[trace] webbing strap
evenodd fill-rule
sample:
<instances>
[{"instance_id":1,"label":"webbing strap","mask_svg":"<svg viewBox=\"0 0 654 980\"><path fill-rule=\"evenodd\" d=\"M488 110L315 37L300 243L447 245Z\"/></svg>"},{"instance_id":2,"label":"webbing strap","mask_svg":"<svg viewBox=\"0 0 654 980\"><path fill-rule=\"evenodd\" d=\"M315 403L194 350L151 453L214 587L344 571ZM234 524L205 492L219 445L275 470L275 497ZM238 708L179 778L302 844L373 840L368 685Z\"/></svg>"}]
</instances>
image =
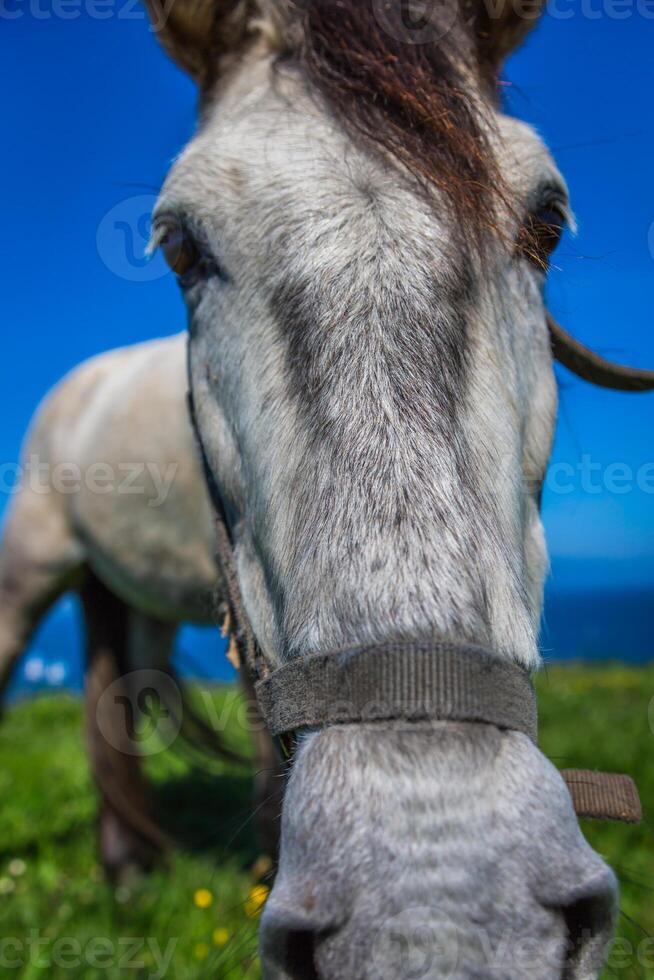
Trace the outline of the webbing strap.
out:
<instances>
[{"instance_id":1,"label":"webbing strap","mask_svg":"<svg viewBox=\"0 0 654 980\"><path fill-rule=\"evenodd\" d=\"M642 818L642 809L637 788L632 778L626 775L614 774L583 770L571 769L560 772L570 792L575 810L578 816L605 820L614 820L630 823L638 823Z\"/></svg>"},{"instance_id":2,"label":"webbing strap","mask_svg":"<svg viewBox=\"0 0 654 980\"><path fill-rule=\"evenodd\" d=\"M451 720L487 723L504 729L522 732L537 741L537 710L534 690L528 673L519 666L478 647L444 641L427 643L408 642L298 658L282 666L255 685L263 715L272 734L278 736L308 727L383 720Z\"/></svg>"},{"instance_id":3,"label":"webbing strap","mask_svg":"<svg viewBox=\"0 0 654 980\"><path fill-rule=\"evenodd\" d=\"M252 629L241 596L229 526L197 426L192 399L189 394L188 405L213 506L216 529L217 558L226 583L230 610L230 632L237 645L243 666L255 683L257 698L269 731L280 739L306 727L385 720L414 721L424 719L487 723L502 729L522 732L537 742L537 707L533 686L526 670L480 647L441 641L426 644L408 642L298 658L274 670L265 660ZM637 788L629 776L574 770L562 771L578 816L639 823L642 813Z\"/></svg>"},{"instance_id":4,"label":"webbing strap","mask_svg":"<svg viewBox=\"0 0 654 980\"><path fill-rule=\"evenodd\" d=\"M234 640L238 653L238 657L252 679L257 679L265 676L270 672L257 642L244 606L238 578L233 542L221 495L218 489L200 434L192 395L190 390L187 394L187 407L198 450L205 479L209 493L215 530L216 558L226 588L229 612L228 627L230 638Z\"/></svg>"}]
</instances>

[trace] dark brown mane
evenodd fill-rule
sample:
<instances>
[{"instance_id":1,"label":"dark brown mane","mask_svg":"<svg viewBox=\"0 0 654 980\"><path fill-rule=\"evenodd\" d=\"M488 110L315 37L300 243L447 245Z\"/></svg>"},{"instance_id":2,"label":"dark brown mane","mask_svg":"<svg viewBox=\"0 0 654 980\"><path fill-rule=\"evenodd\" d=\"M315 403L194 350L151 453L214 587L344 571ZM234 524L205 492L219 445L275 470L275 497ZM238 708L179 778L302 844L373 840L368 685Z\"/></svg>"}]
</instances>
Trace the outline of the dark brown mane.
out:
<instances>
[{"instance_id":1,"label":"dark brown mane","mask_svg":"<svg viewBox=\"0 0 654 980\"><path fill-rule=\"evenodd\" d=\"M364 139L391 155L426 185L432 185L444 192L462 228L480 233L496 227L496 205L502 194L498 168L484 128L481 99L474 96L464 78L464 69L476 70L471 43L458 24L446 33L441 42L409 43L403 37L407 28L400 22L401 4L386 4L388 16L397 19L397 31L387 31L380 23L372 0L310 0L304 15L303 62L309 78L341 120Z\"/></svg>"}]
</instances>

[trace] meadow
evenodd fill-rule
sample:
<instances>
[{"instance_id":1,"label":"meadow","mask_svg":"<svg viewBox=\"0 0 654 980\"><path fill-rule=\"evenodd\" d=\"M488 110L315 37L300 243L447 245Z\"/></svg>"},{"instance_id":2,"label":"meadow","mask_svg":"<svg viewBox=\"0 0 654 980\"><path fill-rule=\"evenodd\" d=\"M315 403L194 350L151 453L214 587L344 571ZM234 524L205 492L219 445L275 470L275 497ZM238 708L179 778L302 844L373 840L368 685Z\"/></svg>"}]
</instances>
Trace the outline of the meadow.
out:
<instances>
[{"instance_id":1,"label":"meadow","mask_svg":"<svg viewBox=\"0 0 654 980\"><path fill-rule=\"evenodd\" d=\"M257 921L270 873L259 855L250 813L249 773L232 766L208 762L178 742L146 763L166 829L180 844L165 866L150 875L114 888L105 881L97 861L95 835L97 805L84 750L81 704L74 696L48 694L10 707L0 729L0 976L23 980L76 978L202 980L256 980L260 975L256 952ZM654 666L630 668L619 666L551 666L539 678L541 748L560 767L586 767L628 772L637 778L646 816L640 827L584 822L584 833L619 873L622 891L619 933L605 974L606 978L654 978L654 880L654 768L651 763L654 740ZM215 688L210 695L219 708L238 696L232 688ZM247 734L235 723L228 732L232 745L247 748Z\"/></svg>"}]
</instances>

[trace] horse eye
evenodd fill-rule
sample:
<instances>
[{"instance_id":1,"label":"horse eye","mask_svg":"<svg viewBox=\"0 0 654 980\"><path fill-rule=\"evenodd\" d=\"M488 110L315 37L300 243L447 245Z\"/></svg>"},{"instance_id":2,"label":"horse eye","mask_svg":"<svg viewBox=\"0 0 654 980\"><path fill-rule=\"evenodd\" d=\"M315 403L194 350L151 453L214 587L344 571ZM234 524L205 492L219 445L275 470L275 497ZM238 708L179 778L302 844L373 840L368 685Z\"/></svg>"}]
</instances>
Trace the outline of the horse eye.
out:
<instances>
[{"instance_id":1,"label":"horse eye","mask_svg":"<svg viewBox=\"0 0 654 980\"><path fill-rule=\"evenodd\" d=\"M553 205L545 205L529 215L519 235L518 246L520 250L533 264L542 269L547 269L550 257L560 242L566 224L566 220L560 209Z\"/></svg>"},{"instance_id":2,"label":"horse eye","mask_svg":"<svg viewBox=\"0 0 654 980\"><path fill-rule=\"evenodd\" d=\"M178 226L166 229L159 243L165 259L171 270L175 272L178 277L182 277L189 273L198 263L200 259L200 252L192 238Z\"/></svg>"}]
</instances>

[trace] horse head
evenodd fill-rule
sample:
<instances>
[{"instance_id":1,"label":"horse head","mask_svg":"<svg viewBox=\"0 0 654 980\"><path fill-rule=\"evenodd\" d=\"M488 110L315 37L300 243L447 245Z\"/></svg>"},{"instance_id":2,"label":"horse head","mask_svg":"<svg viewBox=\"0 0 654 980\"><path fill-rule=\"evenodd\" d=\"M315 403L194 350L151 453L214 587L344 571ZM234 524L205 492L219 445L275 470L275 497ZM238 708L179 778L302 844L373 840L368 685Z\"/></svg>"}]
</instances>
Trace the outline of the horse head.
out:
<instances>
[{"instance_id":1,"label":"horse head","mask_svg":"<svg viewBox=\"0 0 654 980\"><path fill-rule=\"evenodd\" d=\"M528 671L539 666L537 639L546 557L538 498L552 443L557 400L544 293L549 257L571 217L565 182L536 132L500 111L496 82L504 60L538 19L510 5L380 3L375 0L260 0L177 0L169 10L151 1L152 19L165 48L200 84L199 130L170 170L154 216L153 246L161 245L183 289L189 317L189 369L198 433L229 524L242 603L262 654L273 667L316 654L438 637L481 646ZM616 911L615 876L583 839L563 779L526 735L487 724L425 720L403 725L373 722L310 728L300 732L285 799L279 872L261 924L264 974L272 978L512 977L589 978L598 975Z\"/></svg>"}]
</instances>

